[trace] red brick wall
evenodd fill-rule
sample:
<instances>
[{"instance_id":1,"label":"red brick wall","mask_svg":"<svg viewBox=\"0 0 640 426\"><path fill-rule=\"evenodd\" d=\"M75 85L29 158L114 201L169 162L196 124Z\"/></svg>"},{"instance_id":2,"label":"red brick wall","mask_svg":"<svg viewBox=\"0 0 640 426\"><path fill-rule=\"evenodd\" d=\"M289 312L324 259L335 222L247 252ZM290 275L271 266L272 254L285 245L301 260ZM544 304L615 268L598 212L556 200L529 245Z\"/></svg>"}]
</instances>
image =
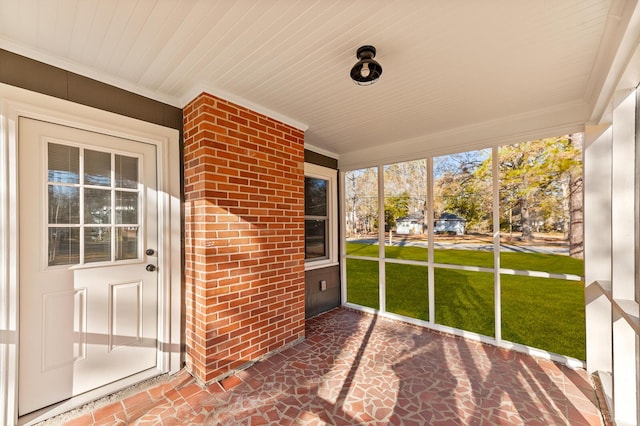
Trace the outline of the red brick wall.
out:
<instances>
[{"instance_id":1,"label":"red brick wall","mask_svg":"<svg viewBox=\"0 0 640 426\"><path fill-rule=\"evenodd\" d=\"M277 349L304 336L304 132L273 119L216 97L203 93L184 108L185 221L186 323L186 365L198 379L207 382L218 379L245 363Z\"/></svg>"}]
</instances>

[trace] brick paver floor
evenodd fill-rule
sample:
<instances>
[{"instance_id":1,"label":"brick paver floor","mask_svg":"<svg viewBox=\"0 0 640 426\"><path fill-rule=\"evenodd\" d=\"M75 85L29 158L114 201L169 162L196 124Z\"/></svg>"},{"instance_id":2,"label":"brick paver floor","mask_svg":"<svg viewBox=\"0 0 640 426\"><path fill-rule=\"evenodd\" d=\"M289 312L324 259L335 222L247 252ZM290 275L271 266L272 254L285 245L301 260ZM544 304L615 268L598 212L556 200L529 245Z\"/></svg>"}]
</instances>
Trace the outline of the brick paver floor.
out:
<instances>
[{"instance_id":1,"label":"brick paver floor","mask_svg":"<svg viewBox=\"0 0 640 426\"><path fill-rule=\"evenodd\" d=\"M247 369L218 383L203 388L185 371L117 401L93 406L91 411L79 409L67 425L114 425L119 424L152 425L569 425L602 425L602 420L588 373L531 356L393 321L340 308L307 321L306 340L267 358Z\"/></svg>"}]
</instances>

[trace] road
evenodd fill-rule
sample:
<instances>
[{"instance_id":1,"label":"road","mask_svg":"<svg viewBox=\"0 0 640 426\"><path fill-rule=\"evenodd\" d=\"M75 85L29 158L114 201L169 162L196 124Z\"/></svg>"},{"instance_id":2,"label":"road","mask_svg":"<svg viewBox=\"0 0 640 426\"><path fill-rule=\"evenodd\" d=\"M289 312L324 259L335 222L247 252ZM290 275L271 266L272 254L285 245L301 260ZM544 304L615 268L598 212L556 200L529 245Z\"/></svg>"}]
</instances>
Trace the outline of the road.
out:
<instances>
[{"instance_id":1,"label":"road","mask_svg":"<svg viewBox=\"0 0 640 426\"><path fill-rule=\"evenodd\" d=\"M523 245L507 243L501 243L501 252L541 253L546 254L569 255L569 248L565 245L559 245L531 244ZM434 248L441 249L475 250L484 251L493 251L493 244L481 241L473 242L439 240L434 242ZM428 247L427 241L421 239L396 237L392 241L392 246L403 246ZM378 240L371 238L348 238L347 242L370 244L377 244ZM388 240L384 242L388 245Z\"/></svg>"}]
</instances>

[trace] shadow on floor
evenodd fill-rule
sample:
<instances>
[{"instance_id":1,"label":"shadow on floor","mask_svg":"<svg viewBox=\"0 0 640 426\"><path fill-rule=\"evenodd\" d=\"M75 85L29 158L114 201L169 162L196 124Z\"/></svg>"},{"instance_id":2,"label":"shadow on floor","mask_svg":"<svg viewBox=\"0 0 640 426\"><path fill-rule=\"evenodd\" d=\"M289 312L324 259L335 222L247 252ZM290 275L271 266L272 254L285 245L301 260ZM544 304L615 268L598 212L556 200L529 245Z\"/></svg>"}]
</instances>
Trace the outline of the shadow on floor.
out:
<instances>
[{"instance_id":1,"label":"shadow on floor","mask_svg":"<svg viewBox=\"0 0 640 426\"><path fill-rule=\"evenodd\" d=\"M107 403L88 412L77 411L77 417L63 424L72 425L301 425L514 425L601 425L601 415L587 373L523 354L393 321L340 308L307 321L305 341L262 360L250 368L204 389L184 371L169 379L118 401Z\"/></svg>"}]
</instances>

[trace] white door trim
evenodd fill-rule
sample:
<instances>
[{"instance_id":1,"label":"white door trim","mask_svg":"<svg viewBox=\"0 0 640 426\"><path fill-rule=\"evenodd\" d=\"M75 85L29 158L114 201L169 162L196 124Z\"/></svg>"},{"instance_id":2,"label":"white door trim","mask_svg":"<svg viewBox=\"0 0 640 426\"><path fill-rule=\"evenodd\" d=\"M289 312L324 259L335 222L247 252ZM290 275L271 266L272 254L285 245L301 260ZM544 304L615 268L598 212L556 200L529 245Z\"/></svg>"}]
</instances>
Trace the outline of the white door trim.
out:
<instances>
[{"instance_id":1,"label":"white door trim","mask_svg":"<svg viewBox=\"0 0 640 426\"><path fill-rule=\"evenodd\" d=\"M180 166L179 131L172 129L40 94L0 83L0 424L17 425L19 326L19 276L18 202L19 198L17 172L18 117L32 118L152 144L157 147L158 192L159 214L158 266L159 292L159 318L158 329L159 337L158 366L162 372L172 373L179 371L181 354L181 243L180 220Z\"/></svg>"}]
</instances>

